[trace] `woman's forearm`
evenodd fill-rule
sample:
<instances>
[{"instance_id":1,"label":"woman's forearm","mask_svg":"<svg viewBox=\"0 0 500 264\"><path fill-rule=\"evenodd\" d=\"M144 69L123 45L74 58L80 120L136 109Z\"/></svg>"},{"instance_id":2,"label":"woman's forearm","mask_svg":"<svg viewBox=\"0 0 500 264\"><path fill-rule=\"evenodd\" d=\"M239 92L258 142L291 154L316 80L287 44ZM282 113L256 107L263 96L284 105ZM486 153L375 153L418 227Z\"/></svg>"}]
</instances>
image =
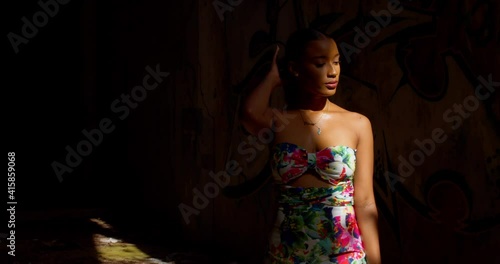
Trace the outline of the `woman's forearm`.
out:
<instances>
[{"instance_id":1,"label":"woman's forearm","mask_svg":"<svg viewBox=\"0 0 500 264\"><path fill-rule=\"evenodd\" d=\"M269 102L271 94L274 88L280 84L279 80L279 76L275 76L271 73L268 73L266 76L252 92L248 96L245 101L244 112L245 118L253 119L257 119L263 115L269 107Z\"/></svg>"},{"instance_id":2,"label":"woman's forearm","mask_svg":"<svg viewBox=\"0 0 500 264\"><path fill-rule=\"evenodd\" d=\"M356 216L360 230L363 243L367 257L368 264L377 264L381 263L380 251L378 229L378 214L377 209L375 203L371 203L371 204L364 206L355 207Z\"/></svg>"}]
</instances>

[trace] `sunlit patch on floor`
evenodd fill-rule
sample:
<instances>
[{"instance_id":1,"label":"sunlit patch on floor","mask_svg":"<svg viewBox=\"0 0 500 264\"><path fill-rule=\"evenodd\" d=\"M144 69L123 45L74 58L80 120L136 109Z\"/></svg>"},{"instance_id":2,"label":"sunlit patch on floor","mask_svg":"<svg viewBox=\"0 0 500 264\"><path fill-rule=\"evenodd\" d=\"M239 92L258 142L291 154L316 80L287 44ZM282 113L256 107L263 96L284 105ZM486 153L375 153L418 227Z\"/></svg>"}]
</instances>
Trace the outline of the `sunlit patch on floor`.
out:
<instances>
[{"instance_id":1,"label":"sunlit patch on floor","mask_svg":"<svg viewBox=\"0 0 500 264\"><path fill-rule=\"evenodd\" d=\"M112 226L108 224L104 221L99 218L90 218L90 221L96 224L103 229L113 229L113 227Z\"/></svg>"},{"instance_id":2,"label":"sunlit patch on floor","mask_svg":"<svg viewBox=\"0 0 500 264\"><path fill-rule=\"evenodd\" d=\"M108 237L98 234L94 234L93 237L96 250L99 260L104 261L145 261L152 257L142 251L135 245L130 243L126 243L116 239Z\"/></svg>"}]
</instances>

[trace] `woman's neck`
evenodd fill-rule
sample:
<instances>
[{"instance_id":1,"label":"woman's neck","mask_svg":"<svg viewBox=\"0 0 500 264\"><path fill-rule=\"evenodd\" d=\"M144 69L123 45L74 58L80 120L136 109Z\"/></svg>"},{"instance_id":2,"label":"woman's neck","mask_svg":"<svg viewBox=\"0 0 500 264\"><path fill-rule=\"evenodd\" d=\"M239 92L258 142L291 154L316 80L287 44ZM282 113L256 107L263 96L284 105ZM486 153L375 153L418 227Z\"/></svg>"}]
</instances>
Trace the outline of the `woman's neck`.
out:
<instances>
[{"instance_id":1,"label":"woman's neck","mask_svg":"<svg viewBox=\"0 0 500 264\"><path fill-rule=\"evenodd\" d=\"M289 109L303 110L320 111L326 109L327 105L329 102L327 97L319 96L303 95L299 95L294 98L296 100L292 100L289 104Z\"/></svg>"}]
</instances>

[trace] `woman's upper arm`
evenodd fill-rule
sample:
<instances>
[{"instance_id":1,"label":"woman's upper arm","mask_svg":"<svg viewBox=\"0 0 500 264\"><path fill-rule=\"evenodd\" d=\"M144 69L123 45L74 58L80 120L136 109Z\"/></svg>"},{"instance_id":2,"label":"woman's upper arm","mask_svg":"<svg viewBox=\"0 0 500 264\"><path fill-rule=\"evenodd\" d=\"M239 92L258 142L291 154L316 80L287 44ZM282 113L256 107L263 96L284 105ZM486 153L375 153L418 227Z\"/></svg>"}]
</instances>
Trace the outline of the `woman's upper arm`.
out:
<instances>
[{"instance_id":1,"label":"woman's upper arm","mask_svg":"<svg viewBox=\"0 0 500 264\"><path fill-rule=\"evenodd\" d=\"M366 206L374 203L373 184L374 149L373 144L373 135L370 120L365 116L358 114L356 122L356 126L358 133L358 141L356 157L356 167L354 177L354 196L355 204L359 206Z\"/></svg>"}]
</instances>

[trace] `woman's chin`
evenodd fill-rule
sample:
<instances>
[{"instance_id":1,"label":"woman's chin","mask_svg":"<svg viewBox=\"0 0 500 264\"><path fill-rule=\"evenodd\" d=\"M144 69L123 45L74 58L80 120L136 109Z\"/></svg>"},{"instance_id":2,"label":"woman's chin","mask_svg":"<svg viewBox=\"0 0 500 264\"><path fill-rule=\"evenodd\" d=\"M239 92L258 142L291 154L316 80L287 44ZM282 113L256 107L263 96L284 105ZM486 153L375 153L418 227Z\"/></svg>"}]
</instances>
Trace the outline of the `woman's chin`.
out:
<instances>
[{"instance_id":1,"label":"woman's chin","mask_svg":"<svg viewBox=\"0 0 500 264\"><path fill-rule=\"evenodd\" d=\"M329 97L333 96L336 92L336 89L331 89L333 90L328 90L324 92L325 96Z\"/></svg>"}]
</instances>

